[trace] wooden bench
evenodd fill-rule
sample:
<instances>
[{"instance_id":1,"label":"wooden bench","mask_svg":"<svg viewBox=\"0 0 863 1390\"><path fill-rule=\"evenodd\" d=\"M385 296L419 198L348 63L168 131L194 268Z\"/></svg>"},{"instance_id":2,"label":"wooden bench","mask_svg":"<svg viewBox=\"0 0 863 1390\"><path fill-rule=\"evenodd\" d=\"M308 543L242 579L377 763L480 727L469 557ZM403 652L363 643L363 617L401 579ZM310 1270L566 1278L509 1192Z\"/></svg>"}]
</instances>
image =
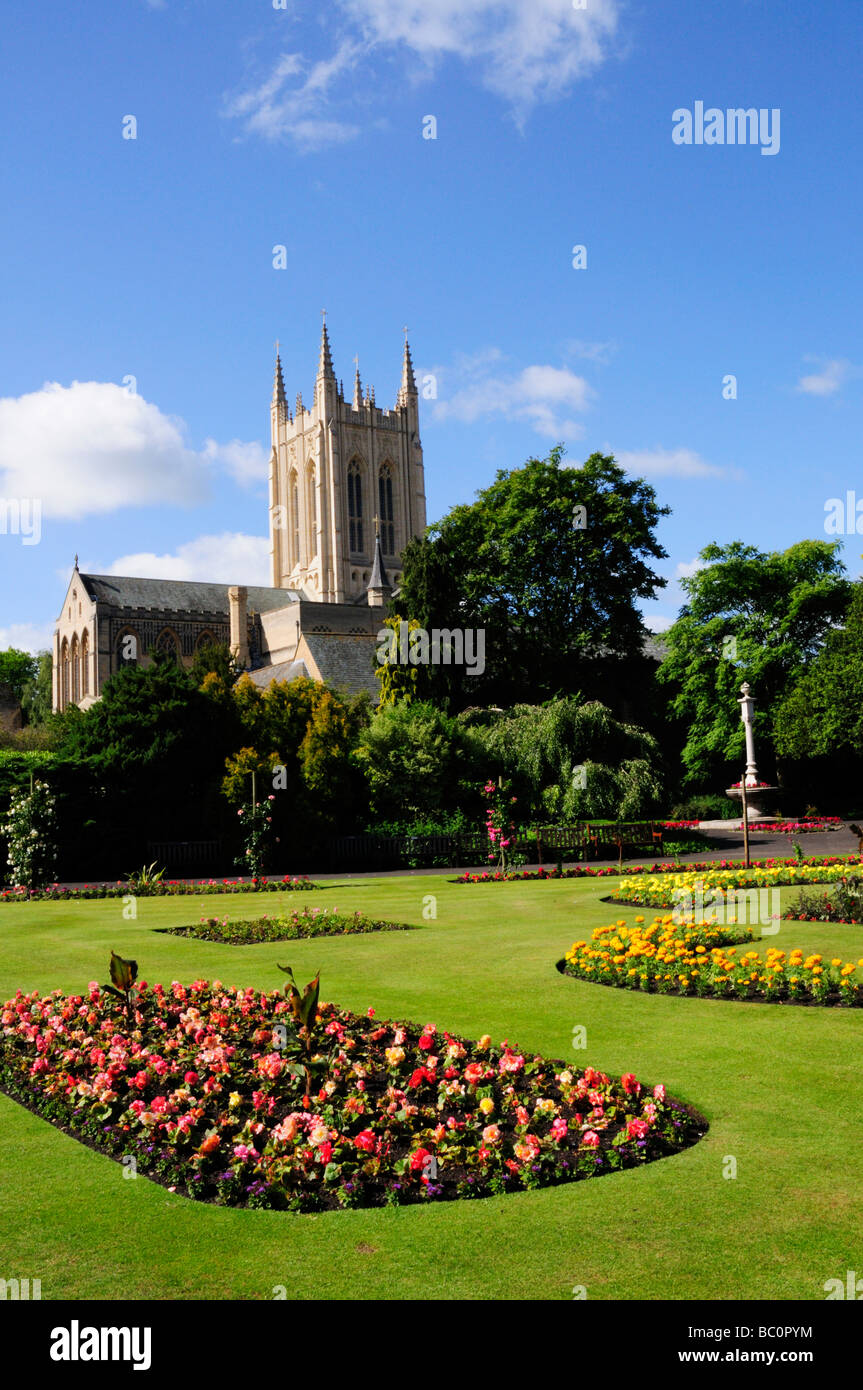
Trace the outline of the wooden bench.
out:
<instances>
[{"instance_id":1,"label":"wooden bench","mask_svg":"<svg viewBox=\"0 0 863 1390\"><path fill-rule=\"evenodd\" d=\"M615 850L621 864L626 852L648 849L655 855L663 854L663 828L661 823L652 821L601 825L585 822L573 827L535 827L538 863L542 865L544 856L550 857L549 850L561 861L565 858L592 859L610 858Z\"/></svg>"}]
</instances>

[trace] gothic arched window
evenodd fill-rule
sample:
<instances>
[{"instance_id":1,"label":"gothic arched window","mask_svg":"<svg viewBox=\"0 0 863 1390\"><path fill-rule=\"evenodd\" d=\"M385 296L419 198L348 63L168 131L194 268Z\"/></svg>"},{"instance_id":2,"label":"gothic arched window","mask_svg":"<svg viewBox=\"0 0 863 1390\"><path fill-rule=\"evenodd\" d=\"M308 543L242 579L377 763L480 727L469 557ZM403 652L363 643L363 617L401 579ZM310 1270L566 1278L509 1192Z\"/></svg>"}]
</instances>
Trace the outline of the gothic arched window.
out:
<instances>
[{"instance_id":1,"label":"gothic arched window","mask_svg":"<svg viewBox=\"0 0 863 1390\"><path fill-rule=\"evenodd\" d=\"M155 644L154 651L175 662L179 663L180 655L180 648L179 641L175 633L170 628L165 628L159 635Z\"/></svg>"},{"instance_id":2,"label":"gothic arched window","mask_svg":"<svg viewBox=\"0 0 863 1390\"><path fill-rule=\"evenodd\" d=\"M380 534L382 549L386 555L395 555L395 538L392 469L389 463L384 463L381 467L379 473L379 500Z\"/></svg>"},{"instance_id":3,"label":"gothic arched window","mask_svg":"<svg viewBox=\"0 0 863 1390\"><path fill-rule=\"evenodd\" d=\"M363 538L363 512L362 479L359 463L355 459L350 462L348 470L348 507L349 529L349 547L351 552L355 553L364 551Z\"/></svg>"},{"instance_id":4,"label":"gothic arched window","mask_svg":"<svg viewBox=\"0 0 863 1390\"><path fill-rule=\"evenodd\" d=\"M293 559L295 566L301 562L300 541L300 520L298 487L296 473L291 474L291 503L293 538Z\"/></svg>"},{"instance_id":5,"label":"gothic arched window","mask_svg":"<svg viewBox=\"0 0 863 1390\"><path fill-rule=\"evenodd\" d=\"M68 703L69 693L68 643L65 637L60 647L59 686L60 709L64 709Z\"/></svg>"},{"instance_id":6,"label":"gothic arched window","mask_svg":"<svg viewBox=\"0 0 863 1390\"><path fill-rule=\"evenodd\" d=\"M308 525L309 551L310 557L314 557L318 552L317 529L317 511L316 478L315 471L313 467L308 470L306 477L308 504Z\"/></svg>"},{"instance_id":7,"label":"gothic arched window","mask_svg":"<svg viewBox=\"0 0 863 1390\"><path fill-rule=\"evenodd\" d=\"M89 634L85 629L82 637L81 644L81 675L80 684L82 697L89 695L90 691L89 664L90 651Z\"/></svg>"},{"instance_id":8,"label":"gothic arched window","mask_svg":"<svg viewBox=\"0 0 863 1390\"><path fill-rule=\"evenodd\" d=\"M74 704L80 700L80 660L79 641L76 633L71 642L69 657L71 680L71 699Z\"/></svg>"}]
</instances>

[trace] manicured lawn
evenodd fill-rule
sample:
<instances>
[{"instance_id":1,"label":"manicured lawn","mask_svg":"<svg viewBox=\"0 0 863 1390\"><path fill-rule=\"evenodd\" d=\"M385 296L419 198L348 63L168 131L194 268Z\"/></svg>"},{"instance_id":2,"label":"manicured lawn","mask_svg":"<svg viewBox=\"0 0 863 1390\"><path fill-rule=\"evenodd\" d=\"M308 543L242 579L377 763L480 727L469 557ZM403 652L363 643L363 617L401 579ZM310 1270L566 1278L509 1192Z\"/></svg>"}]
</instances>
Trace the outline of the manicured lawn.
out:
<instances>
[{"instance_id":1,"label":"manicured lawn","mask_svg":"<svg viewBox=\"0 0 863 1390\"><path fill-rule=\"evenodd\" d=\"M863 1213L860 1064L863 1012L647 996L566 979L554 967L572 941L604 922L633 919L638 910L599 902L617 880L461 886L435 876L329 884L315 902L417 925L421 930L236 947L165 935L153 930L226 912L219 898L139 899L137 921L124 921L121 900L0 907L0 999L20 988L83 990L90 979L106 980L109 949L137 958L146 981L207 977L271 990L282 985L277 960L307 979L322 966L322 995L349 1008L437 1024L474 1038L482 1034L618 1074L631 1069L646 1083L661 1082L708 1117L712 1129L694 1149L642 1169L552 1189L475 1202L306 1216L222 1209L182 1200L144 1178L125 1180L122 1169L0 1096L0 1277L41 1278L43 1298L267 1299L282 1284L289 1298L571 1298L573 1286L584 1285L589 1299L824 1299L824 1281L861 1268ZM863 928L786 922L765 944L857 959L863 955ZM260 916L261 899L232 897L230 917ZM587 1027L587 1050L572 1051L575 1024ZM427 893L437 898L437 920L422 918ZM290 895L272 895L266 909L292 908ZM722 1177L727 1155L737 1159L737 1178Z\"/></svg>"}]
</instances>

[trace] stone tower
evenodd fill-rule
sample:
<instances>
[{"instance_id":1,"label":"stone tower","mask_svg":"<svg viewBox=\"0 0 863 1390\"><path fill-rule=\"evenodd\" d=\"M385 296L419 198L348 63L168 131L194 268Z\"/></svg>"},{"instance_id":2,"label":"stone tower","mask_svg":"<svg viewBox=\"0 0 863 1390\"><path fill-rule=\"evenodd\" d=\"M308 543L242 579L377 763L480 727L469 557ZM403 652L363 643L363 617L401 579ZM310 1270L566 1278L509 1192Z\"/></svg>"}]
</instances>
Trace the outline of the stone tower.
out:
<instances>
[{"instance_id":1,"label":"stone tower","mask_svg":"<svg viewBox=\"0 0 863 1390\"><path fill-rule=\"evenodd\" d=\"M410 538L423 535L426 525L423 453L419 433L418 390L406 334L401 385L393 410L377 408L373 387L363 394L357 365L352 399L348 402L334 372L325 317L313 401L309 409L298 393L294 415L288 408L278 348L271 408L270 525L273 586L300 591L305 599L331 603L365 603L374 564L377 525L386 572L394 585L400 580L402 550Z\"/></svg>"}]
</instances>

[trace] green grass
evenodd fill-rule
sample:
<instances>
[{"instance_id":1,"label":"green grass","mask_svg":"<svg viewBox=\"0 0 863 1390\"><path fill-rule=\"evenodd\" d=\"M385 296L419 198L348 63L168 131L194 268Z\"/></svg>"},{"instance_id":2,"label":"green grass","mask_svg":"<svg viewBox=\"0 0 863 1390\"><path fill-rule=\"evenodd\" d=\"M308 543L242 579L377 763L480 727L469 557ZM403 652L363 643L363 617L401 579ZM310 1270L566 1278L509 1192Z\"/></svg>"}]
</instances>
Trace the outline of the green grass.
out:
<instances>
[{"instance_id":1,"label":"green grass","mask_svg":"<svg viewBox=\"0 0 863 1390\"><path fill-rule=\"evenodd\" d=\"M137 921L125 921L118 899L0 907L0 999L20 988L82 990L90 979L105 981L110 948L139 960L142 978L152 981L206 977L269 989L281 984L277 960L310 977L321 966L323 995L351 1009L439 1024L472 1038L486 1032L552 1056L665 1085L708 1117L712 1129L684 1154L632 1171L534 1193L426 1207L302 1216L211 1207L179 1199L145 1178L125 1180L122 1169L0 1095L0 1277L41 1278L43 1298L269 1299L281 1284L291 1299L354 1298L570 1299L574 1285L585 1285L589 1299L824 1299L823 1282L860 1268L863 1209L859 1074L863 1012L649 996L573 981L554 969L570 943L597 925L634 916L638 910L599 902L613 880L457 886L435 876L329 884L316 902L417 925L421 930L234 948L157 932L226 909L219 898L139 899ZM766 944L858 959L863 953L863 928L784 922ZM260 899L233 897L230 916L260 916ZM587 1050L571 1050L575 1024L587 1027ZM424 897L436 897L437 919L423 919ZM722 1178L727 1155L737 1160L737 1178ZM290 895L272 895L270 910L291 906Z\"/></svg>"}]
</instances>

